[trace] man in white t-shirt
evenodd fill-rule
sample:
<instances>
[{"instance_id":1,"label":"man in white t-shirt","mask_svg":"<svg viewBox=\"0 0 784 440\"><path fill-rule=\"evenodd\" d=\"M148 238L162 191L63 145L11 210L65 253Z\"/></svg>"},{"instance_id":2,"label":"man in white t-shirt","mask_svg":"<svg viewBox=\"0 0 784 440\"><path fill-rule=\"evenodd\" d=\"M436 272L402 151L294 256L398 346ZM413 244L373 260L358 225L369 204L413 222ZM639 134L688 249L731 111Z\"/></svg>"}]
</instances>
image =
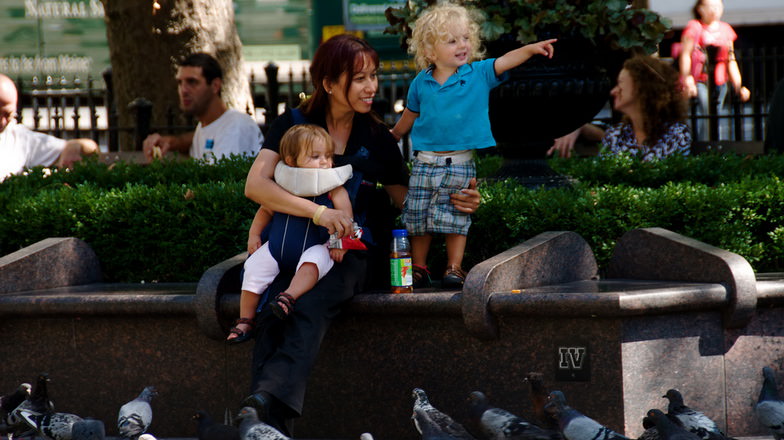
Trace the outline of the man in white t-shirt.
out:
<instances>
[{"instance_id":1,"label":"man in white t-shirt","mask_svg":"<svg viewBox=\"0 0 784 440\"><path fill-rule=\"evenodd\" d=\"M99 150L97 145L92 139L78 139L64 140L42 133L33 131L15 121L15 116L17 108L18 96L15 84L8 76L0 74L0 182L10 175L22 173L25 169L37 166L55 166L68 168L88 154L97 154Z\"/></svg>"},{"instance_id":2,"label":"man in white t-shirt","mask_svg":"<svg viewBox=\"0 0 784 440\"><path fill-rule=\"evenodd\" d=\"M261 147L263 137L257 124L249 115L234 109L228 109L220 95L222 83L222 70L216 59L206 53L196 53L186 57L179 65L176 76L181 110L187 114L194 116L199 122L195 131L173 136L165 136L155 133L148 136L143 143L144 156L149 160L172 151L188 154L194 158L220 158L231 154L255 156Z\"/></svg>"}]
</instances>

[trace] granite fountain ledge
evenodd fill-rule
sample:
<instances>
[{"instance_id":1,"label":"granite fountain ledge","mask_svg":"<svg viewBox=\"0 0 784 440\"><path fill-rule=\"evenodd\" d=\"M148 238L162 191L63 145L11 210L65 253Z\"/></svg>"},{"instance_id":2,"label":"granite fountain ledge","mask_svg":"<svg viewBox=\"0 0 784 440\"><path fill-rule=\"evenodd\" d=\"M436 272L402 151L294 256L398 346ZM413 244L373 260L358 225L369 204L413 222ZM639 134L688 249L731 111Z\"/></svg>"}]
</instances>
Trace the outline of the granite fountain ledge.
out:
<instances>
[{"instance_id":1,"label":"granite fountain ledge","mask_svg":"<svg viewBox=\"0 0 784 440\"><path fill-rule=\"evenodd\" d=\"M409 295L371 293L356 296L349 305L349 313L461 316L468 331L480 339L498 338L497 316L542 314L552 316L601 316L606 317L669 313L697 309L723 310L725 327L743 326L755 312L758 288L768 304L784 297L784 278L772 273L757 282L751 267L742 257L659 228L631 230L619 240L612 258L606 279L598 280L596 261L590 248L579 235L572 232L546 232L475 266L468 275L463 291L441 291ZM201 331L213 339L222 340L239 309L240 272L245 258L244 252L207 270L198 283L126 284L99 284L100 274L97 258L87 244L75 238L50 238L0 259L0 279L5 276L4 294L0 295L0 315L95 314L180 314L196 316ZM45 261L54 261L51 267L46 268ZM70 281L74 286L58 287ZM29 275L29 267L35 267L33 275ZM77 274L80 268L88 274Z\"/></svg>"},{"instance_id":2,"label":"granite fountain ledge","mask_svg":"<svg viewBox=\"0 0 784 440\"><path fill-rule=\"evenodd\" d=\"M769 364L784 372L784 275L748 273L749 265L741 258L658 228L631 231L620 239L607 278L599 279L593 254L583 239L572 232L547 232L474 267L463 291L440 291L410 295L372 293L357 295L328 331L310 381L304 417L296 423L298 438L354 438L369 429L385 438L418 438L410 424L410 388L426 388L434 404L460 418L467 393L476 389L486 391L496 405L527 416L527 388L522 379L528 371L542 371L546 383L565 392L571 404L620 432L636 437L641 431L640 418L648 408L664 406L660 395L674 386L734 436L764 434L753 419L751 403L759 390L759 367ZM0 333L8 343L0 345L0 388L12 389L17 378L29 381L33 372L48 371L53 379L51 389L60 408L106 421L108 436L118 407L153 381L160 393L152 432L160 437L192 437L192 412L204 406L215 416L235 407L248 392L250 345L228 346L222 340L239 307L239 275L245 255L238 255L207 270L198 283L127 285L89 281L77 286L32 287L0 294ZM585 362L578 365L566 361L563 350L583 350Z\"/></svg>"}]
</instances>

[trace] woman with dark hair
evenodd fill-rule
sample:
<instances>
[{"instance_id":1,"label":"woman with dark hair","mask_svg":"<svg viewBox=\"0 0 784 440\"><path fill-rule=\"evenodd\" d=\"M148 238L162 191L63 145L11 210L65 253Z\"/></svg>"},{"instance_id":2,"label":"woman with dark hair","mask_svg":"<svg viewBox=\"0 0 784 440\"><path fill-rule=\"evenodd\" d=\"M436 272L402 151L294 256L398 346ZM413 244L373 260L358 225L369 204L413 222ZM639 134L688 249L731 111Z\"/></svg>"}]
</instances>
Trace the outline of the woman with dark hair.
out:
<instances>
[{"instance_id":1,"label":"woman with dark hair","mask_svg":"<svg viewBox=\"0 0 784 440\"><path fill-rule=\"evenodd\" d=\"M290 436L292 419L301 415L307 379L329 324L351 297L370 286L389 288L388 250L397 209L402 206L407 189L408 173L398 146L387 127L370 110L378 85L378 55L364 40L348 35L338 35L324 42L315 53L310 69L314 92L299 108L287 111L272 123L263 147L249 171L245 190L246 196L274 211L313 219L315 223L341 235L350 235L354 221L363 228L362 239L368 251L349 251L317 284L309 293L298 299L287 321L270 319L269 307L262 307L256 318L256 341L253 355L251 394L241 404L256 408L262 420ZM277 185L273 179L275 167L279 160L279 141L289 128L300 123L311 123L325 128L335 142L334 166L352 165L354 175L345 185L352 202L354 217L293 195ZM453 202L460 211L474 213L480 201L474 181L471 187L453 195ZM288 285L291 275L281 273L269 289L271 300Z\"/></svg>"},{"instance_id":2,"label":"woman with dark hair","mask_svg":"<svg viewBox=\"0 0 784 440\"><path fill-rule=\"evenodd\" d=\"M677 71L668 64L656 58L648 56L636 56L626 61L618 76L617 84L611 91L614 109L623 114L622 122L608 129L605 134L601 144L612 153L629 152L639 155L644 161L676 154L689 155L691 145L691 137L688 126L684 123L686 100L681 88Z\"/></svg>"},{"instance_id":3,"label":"woman with dark hair","mask_svg":"<svg viewBox=\"0 0 784 440\"><path fill-rule=\"evenodd\" d=\"M708 76L706 69L707 56L706 47L713 46L717 48L714 73L714 78L719 109L723 108L727 92L727 80L731 83L735 92L744 103L750 99L750 91L742 85L742 80L734 50L734 42L737 38L735 31L728 23L721 21L724 8L722 0L697 0L692 10L694 19L689 21L682 33L680 48L676 48L681 77L688 97L698 97L699 109L702 115L708 114L708 90L707 86ZM698 132L701 138L705 137L704 121L700 121Z\"/></svg>"}]
</instances>

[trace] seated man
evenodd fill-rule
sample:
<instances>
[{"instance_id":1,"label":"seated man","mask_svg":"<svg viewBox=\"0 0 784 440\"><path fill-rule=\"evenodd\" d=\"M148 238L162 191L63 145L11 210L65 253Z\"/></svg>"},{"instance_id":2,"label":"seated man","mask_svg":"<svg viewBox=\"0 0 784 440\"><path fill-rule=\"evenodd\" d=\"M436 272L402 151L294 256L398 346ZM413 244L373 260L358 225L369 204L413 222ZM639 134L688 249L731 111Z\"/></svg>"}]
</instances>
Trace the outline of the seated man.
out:
<instances>
[{"instance_id":1,"label":"seated man","mask_svg":"<svg viewBox=\"0 0 784 440\"><path fill-rule=\"evenodd\" d=\"M18 96L15 84L8 76L0 74L0 181L4 180L8 175L21 173L27 168L38 166L55 166L68 169L84 155L100 153L96 143L90 139L78 139L64 140L46 134L33 131L22 125L16 123L14 116L17 108Z\"/></svg>"},{"instance_id":2,"label":"seated man","mask_svg":"<svg viewBox=\"0 0 784 440\"><path fill-rule=\"evenodd\" d=\"M148 136L143 143L144 154L148 161L156 157L166 155L170 150L186 154L197 159L206 158L210 159L213 154L215 159L232 154L243 154L255 156L261 147L263 136L256 122L248 115L235 109L228 109L221 97L222 71L220 64L210 55L203 53L195 53L188 56L179 63L176 77L178 88L180 109L186 114L193 116L199 121L195 131L175 136L165 136L155 133Z\"/></svg>"}]
</instances>

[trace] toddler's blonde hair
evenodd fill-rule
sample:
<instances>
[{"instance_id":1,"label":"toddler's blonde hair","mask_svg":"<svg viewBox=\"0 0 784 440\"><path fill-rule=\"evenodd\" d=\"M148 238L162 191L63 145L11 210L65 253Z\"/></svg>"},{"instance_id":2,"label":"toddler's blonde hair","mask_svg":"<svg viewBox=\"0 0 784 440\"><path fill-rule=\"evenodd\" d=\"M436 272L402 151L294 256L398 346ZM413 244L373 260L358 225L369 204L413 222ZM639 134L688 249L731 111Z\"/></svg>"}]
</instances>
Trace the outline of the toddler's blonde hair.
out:
<instances>
[{"instance_id":1,"label":"toddler's blonde hair","mask_svg":"<svg viewBox=\"0 0 784 440\"><path fill-rule=\"evenodd\" d=\"M426 55L427 51L432 51L436 43L446 41L451 37L450 26L456 23L464 23L468 29L472 52L469 56L469 62L483 58L485 53L482 48L479 34L478 13L463 6L447 2L442 2L426 10L414 23L412 36L408 41L408 52L414 55L416 65L418 69L426 69L431 65L433 60L429 60Z\"/></svg>"},{"instance_id":2,"label":"toddler's blonde hair","mask_svg":"<svg viewBox=\"0 0 784 440\"><path fill-rule=\"evenodd\" d=\"M297 158L302 154L309 154L312 150L314 144L319 140L323 142L326 147L328 155L334 154L335 146L333 139L324 128L313 124L298 124L288 129L281 139L279 147L279 154L287 165L295 167L297 162Z\"/></svg>"}]
</instances>

